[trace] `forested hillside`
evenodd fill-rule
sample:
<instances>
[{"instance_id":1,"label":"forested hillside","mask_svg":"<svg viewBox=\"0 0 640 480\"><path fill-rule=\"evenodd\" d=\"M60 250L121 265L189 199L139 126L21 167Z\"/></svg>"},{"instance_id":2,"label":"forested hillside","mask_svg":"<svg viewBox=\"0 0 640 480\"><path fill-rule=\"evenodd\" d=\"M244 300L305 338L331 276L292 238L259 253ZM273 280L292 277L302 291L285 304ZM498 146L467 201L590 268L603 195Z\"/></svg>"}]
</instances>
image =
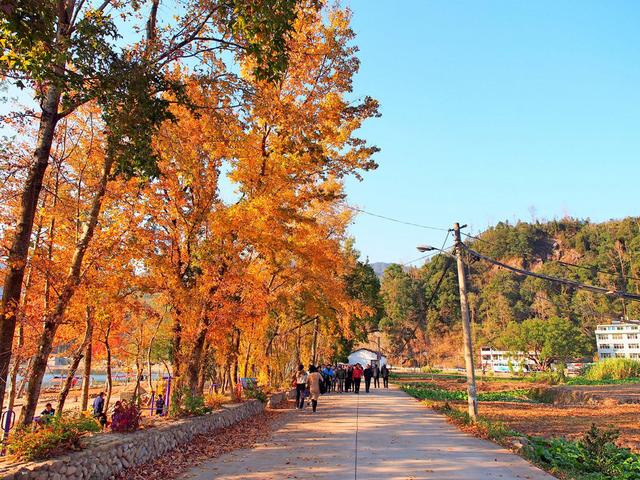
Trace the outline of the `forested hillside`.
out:
<instances>
[{"instance_id":1,"label":"forested hillside","mask_svg":"<svg viewBox=\"0 0 640 480\"><path fill-rule=\"evenodd\" d=\"M522 345L522 337L547 336L547 341L562 345L567 356L592 355L595 348L594 329L597 324L621 317L639 318L640 304L611 296L603 295L512 273L483 261L468 257L469 299L476 347L489 346L512 349ZM465 243L477 252L507 264L549 275L578 281L583 283L636 293L640 292L640 218L627 218L595 224L587 220L565 219L557 221L513 224L501 223L476 236L464 238ZM380 325L388 334L397 356L410 361L460 365L461 326L455 261L444 272L448 262L448 256L438 254L423 266L407 272L397 265L388 267L382 278L381 293L386 313Z\"/></svg>"}]
</instances>

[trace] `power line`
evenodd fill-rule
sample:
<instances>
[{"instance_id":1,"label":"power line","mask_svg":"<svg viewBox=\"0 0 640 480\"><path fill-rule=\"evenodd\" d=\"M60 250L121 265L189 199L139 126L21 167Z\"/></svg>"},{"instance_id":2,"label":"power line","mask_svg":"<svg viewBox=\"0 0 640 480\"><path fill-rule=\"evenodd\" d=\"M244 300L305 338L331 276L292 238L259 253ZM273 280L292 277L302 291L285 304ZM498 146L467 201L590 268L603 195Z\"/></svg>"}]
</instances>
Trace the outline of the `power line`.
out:
<instances>
[{"instance_id":1,"label":"power line","mask_svg":"<svg viewBox=\"0 0 640 480\"><path fill-rule=\"evenodd\" d=\"M563 266L568 267L576 268L586 270L593 272L615 277L619 276L619 274L598 269L596 266L585 266L559 260L553 260L552 258L551 262L555 262ZM477 236L461 232L461 234L473 239L495 247L501 247L500 245ZM625 280L631 280L640 281L640 278L631 276L624 275ZM523 253L522 256L527 258L530 260L535 260L534 256L527 253ZM541 260L545 260L541 258Z\"/></svg>"},{"instance_id":2,"label":"power line","mask_svg":"<svg viewBox=\"0 0 640 480\"><path fill-rule=\"evenodd\" d=\"M431 294L424 307L425 313L434 301L442 283L448 270L451 265L453 256L446 256L446 261L443 269L434 289ZM415 335L422 322L419 318L417 323L410 336L406 339L404 344L400 351L404 350L407 346L409 342L409 338L413 338ZM449 237L450 231L447 231L447 234L443 242L442 246L439 250L444 252L444 248L447 241Z\"/></svg>"},{"instance_id":3,"label":"power line","mask_svg":"<svg viewBox=\"0 0 640 480\"><path fill-rule=\"evenodd\" d=\"M633 294L623 291L607 289L607 288L589 285L575 281L546 275L533 272L508 265L499 261L483 255L471 249L463 243L460 244L473 256L486 261L500 267L519 274L533 277L556 283L559 283L571 286L575 288L582 289L606 295L640 301L640 295Z\"/></svg>"},{"instance_id":4,"label":"power line","mask_svg":"<svg viewBox=\"0 0 640 480\"><path fill-rule=\"evenodd\" d=\"M425 229L440 231L448 231L449 229L431 226L424 225L405 221L390 217L366 211L362 209L352 206L346 205L346 208L375 217L387 220L393 222L412 226Z\"/></svg>"}]
</instances>

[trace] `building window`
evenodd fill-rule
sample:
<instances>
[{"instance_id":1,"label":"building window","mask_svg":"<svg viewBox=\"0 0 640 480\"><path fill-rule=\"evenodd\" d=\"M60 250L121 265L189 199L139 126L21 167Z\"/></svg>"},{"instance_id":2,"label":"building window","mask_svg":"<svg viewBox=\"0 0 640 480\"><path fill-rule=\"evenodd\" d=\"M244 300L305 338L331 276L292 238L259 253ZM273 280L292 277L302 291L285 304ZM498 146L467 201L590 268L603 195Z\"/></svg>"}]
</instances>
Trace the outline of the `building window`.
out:
<instances>
[{"instance_id":1,"label":"building window","mask_svg":"<svg viewBox=\"0 0 640 480\"><path fill-rule=\"evenodd\" d=\"M602 349L609 349L611 348L609 344L601 344L600 347Z\"/></svg>"},{"instance_id":2,"label":"building window","mask_svg":"<svg viewBox=\"0 0 640 480\"><path fill-rule=\"evenodd\" d=\"M610 358L610 354L608 353L602 353L601 352L600 357L604 359L605 358Z\"/></svg>"},{"instance_id":3,"label":"building window","mask_svg":"<svg viewBox=\"0 0 640 480\"><path fill-rule=\"evenodd\" d=\"M631 353L630 355L630 359L631 358L637 359L640 358L640 353Z\"/></svg>"},{"instance_id":4,"label":"building window","mask_svg":"<svg viewBox=\"0 0 640 480\"><path fill-rule=\"evenodd\" d=\"M624 338L622 334L613 334L612 337L613 340L622 340Z\"/></svg>"},{"instance_id":5,"label":"building window","mask_svg":"<svg viewBox=\"0 0 640 480\"><path fill-rule=\"evenodd\" d=\"M628 346L629 349L637 349L639 348L639 344L635 343L630 343Z\"/></svg>"},{"instance_id":6,"label":"building window","mask_svg":"<svg viewBox=\"0 0 640 480\"><path fill-rule=\"evenodd\" d=\"M607 334L601 334L597 335L597 337L599 340L607 340L609 339L609 335Z\"/></svg>"},{"instance_id":7,"label":"building window","mask_svg":"<svg viewBox=\"0 0 640 480\"><path fill-rule=\"evenodd\" d=\"M617 358L625 358L625 354L623 353L616 353L615 356Z\"/></svg>"},{"instance_id":8,"label":"building window","mask_svg":"<svg viewBox=\"0 0 640 480\"><path fill-rule=\"evenodd\" d=\"M634 340L638 338L638 334L628 334L627 337L627 339L632 339Z\"/></svg>"},{"instance_id":9,"label":"building window","mask_svg":"<svg viewBox=\"0 0 640 480\"><path fill-rule=\"evenodd\" d=\"M625 345L623 344L614 344L613 347L615 349L624 349L625 347Z\"/></svg>"}]
</instances>

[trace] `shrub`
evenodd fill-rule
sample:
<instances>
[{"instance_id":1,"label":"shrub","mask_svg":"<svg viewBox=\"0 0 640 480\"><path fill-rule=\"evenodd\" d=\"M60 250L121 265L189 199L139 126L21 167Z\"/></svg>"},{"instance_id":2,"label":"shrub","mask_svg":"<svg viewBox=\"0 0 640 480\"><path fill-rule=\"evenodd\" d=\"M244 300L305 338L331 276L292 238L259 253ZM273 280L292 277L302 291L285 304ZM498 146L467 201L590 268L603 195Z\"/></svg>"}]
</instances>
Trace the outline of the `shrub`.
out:
<instances>
[{"instance_id":1,"label":"shrub","mask_svg":"<svg viewBox=\"0 0 640 480\"><path fill-rule=\"evenodd\" d=\"M114 410L112 418L111 430L115 432L132 432L138 430L140 425L140 418L141 414L135 403L129 403L125 401L121 401L121 407Z\"/></svg>"},{"instance_id":2,"label":"shrub","mask_svg":"<svg viewBox=\"0 0 640 480\"><path fill-rule=\"evenodd\" d=\"M97 432L101 430L100 425L92 418L84 416L76 417L52 417L45 425L40 426L36 425L23 427L16 430L9 439L6 450L21 460L28 461L47 458L71 449L80 449L79 441L82 436L88 432Z\"/></svg>"},{"instance_id":3,"label":"shrub","mask_svg":"<svg viewBox=\"0 0 640 480\"><path fill-rule=\"evenodd\" d=\"M229 402L228 397L220 393L212 393L205 396L204 401L205 406L213 410L220 409L222 405Z\"/></svg>"},{"instance_id":4,"label":"shrub","mask_svg":"<svg viewBox=\"0 0 640 480\"><path fill-rule=\"evenodd\" d=\"M173 392L170 410L170 414L173 416L190 415L204 415L212 410L205 405L204 396L194 395L187 386L177 387Z\"/></svg>"},{"instance_id":5,"label":"shrub","mask_svg":"<svg viewBox=\"0 0 640 480\"><path fill-rule=\"evenodd\" d=\"M592 381L605 380L621 380L640 377L640 361L623 358L615 358L611 359L605 359L595 363L588 368L585 374L585 378Z\"/></svg>"},{"instance_id":6,"label":"shrub","mask_svg":"<svg viewBox=\"0 0 640 480\"><path fill-rule=\"evenodd\" d=\"M267 396L261 387L256 384L250 383L243 390L244 394L246 398L251 399L256 399L263 403L267 403Z\"/></svg>"}]
</instances>

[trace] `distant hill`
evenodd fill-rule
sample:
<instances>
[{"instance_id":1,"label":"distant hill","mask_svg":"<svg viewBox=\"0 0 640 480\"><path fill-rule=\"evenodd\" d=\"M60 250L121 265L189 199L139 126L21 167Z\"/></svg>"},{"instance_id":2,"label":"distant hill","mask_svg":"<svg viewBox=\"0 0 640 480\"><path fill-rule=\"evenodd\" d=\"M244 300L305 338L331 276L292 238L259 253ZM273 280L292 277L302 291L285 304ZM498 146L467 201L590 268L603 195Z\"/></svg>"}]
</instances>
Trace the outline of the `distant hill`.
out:
<instances>
[{"instance_id":1,"label":"distant hill","mask_svg":"<svg viewBox=\"0 0 640 480\"><path fill-rule=\"evenodd\" d=\"M381 278L386 268L388 268L391 264L392 263L376 262L375 263L371 263L370 266L371 266L378 277Z\"/></svg>"}]
</instances>

